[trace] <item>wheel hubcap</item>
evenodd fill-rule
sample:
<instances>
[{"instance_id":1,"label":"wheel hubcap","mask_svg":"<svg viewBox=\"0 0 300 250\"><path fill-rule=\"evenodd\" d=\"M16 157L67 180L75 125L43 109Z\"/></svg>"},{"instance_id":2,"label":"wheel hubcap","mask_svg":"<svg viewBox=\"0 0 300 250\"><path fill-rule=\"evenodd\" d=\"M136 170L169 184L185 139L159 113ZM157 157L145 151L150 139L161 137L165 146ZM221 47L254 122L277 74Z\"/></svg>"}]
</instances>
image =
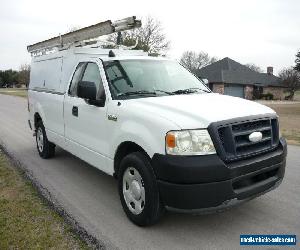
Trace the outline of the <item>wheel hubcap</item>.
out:
<instances>
[{"instance_id":1,"label":"wheel hubcap","mask_svg":"<svg viewBox=\"0 0 300 250\"><path fill-rule=\"evenodd\" d=\"M134 198L134 199L139 200L141 197L141 188L139 183L135 180L134 180L131 185L131 191Z\"/></svg>"},{"instance_id":2,"label":"wheel hubcap","mask_svg":"<svg viewBox=\"0 0 300 250\"><path fill-rule=\"evenodd\" d=\"M40 152L43 152L43 147L44 143L43 138L43 133L41 128L38 128L37 133L37 145Z\"/></svg>"},{"instance_id":3,"label":"wheel hubcap","mask_svg":"<svg viewBox=\"0 0 300 250\"><path fill-rule=\"evenodd\" d=\"M128 167L124 173L123 178L123 196L127 206L132 213L135 214L139 214L143 211L145 204L145 194L144 183L141 176L137 170L133 167Z\"/></svg>"}]
</instances>

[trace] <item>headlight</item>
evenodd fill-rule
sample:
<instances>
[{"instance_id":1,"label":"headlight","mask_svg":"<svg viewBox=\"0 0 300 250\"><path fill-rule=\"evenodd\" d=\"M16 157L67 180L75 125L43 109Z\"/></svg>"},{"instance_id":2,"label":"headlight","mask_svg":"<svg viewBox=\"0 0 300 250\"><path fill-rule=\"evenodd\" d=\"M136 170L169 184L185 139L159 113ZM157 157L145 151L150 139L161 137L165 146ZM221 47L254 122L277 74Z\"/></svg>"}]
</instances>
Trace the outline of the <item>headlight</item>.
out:
<instances>
[{"instance_id":1,"label":"headlight","mask_svg":"<svg viewBox=\"0 0 300 250\"><path fill-rule=\"evenodd\" d=\"M207 130L203 129L204 130L192 130L172 131L168 132L166 136L166 153L173 155L198 155L215 154L216 152L213 143L209 134Z\"/></svg>"}]
</instances>

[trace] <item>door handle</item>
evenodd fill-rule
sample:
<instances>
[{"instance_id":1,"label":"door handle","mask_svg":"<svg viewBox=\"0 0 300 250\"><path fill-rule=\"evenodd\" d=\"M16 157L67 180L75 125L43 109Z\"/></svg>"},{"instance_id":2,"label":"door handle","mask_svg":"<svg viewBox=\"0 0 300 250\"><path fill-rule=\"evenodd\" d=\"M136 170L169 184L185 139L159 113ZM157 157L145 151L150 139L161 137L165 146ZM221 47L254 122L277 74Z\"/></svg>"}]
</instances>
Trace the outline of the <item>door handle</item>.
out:
<instances>
[{"instance_id":1,"label":"door handle","mask_svg":"<svg viewBox=\"0 0 300 250\"><path fill-rule=\"evenodd\" d=\"M72 109L72 115L78 117L78 107L77 106L73 106Z\"/></svg>"}]
</instances>

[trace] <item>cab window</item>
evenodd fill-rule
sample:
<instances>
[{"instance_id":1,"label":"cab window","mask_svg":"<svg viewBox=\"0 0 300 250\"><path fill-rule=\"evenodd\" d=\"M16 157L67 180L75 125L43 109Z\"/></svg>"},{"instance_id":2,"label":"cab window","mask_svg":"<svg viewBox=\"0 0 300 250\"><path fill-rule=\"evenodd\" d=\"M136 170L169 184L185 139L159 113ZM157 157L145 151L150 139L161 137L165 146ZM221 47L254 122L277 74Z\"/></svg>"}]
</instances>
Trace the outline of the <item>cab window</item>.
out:
<instances>
[{"instance_id":1,"label":"cab window","mask_svg":"<svg viewBox=\"0 0 300 250\"><path fill-rule=\"evenodd\" d=\"M72 79L68 93L71 96L76 96L77 94L77 89L78 83L81 79L83 71L85 67L86 63L79 63L73 75Z\"/></svg>"},{"instance_id":2,"label":"cab window","mask_svg":"<svg viewBox=\"0 0 300 250\"><path fill-rule=\"evenodd\" d=\"M105 93L101 77L99 69L97 64L95 63L87 63L87 65L84 72L82 77L82 81L94 82L97 90L96 99L102 99L105 95Z\"/></svg>"},{"instance_id":3,"label":"cab window","mask_svg":"<svg viewBox=\"0 0 300 250\"><path fill-rule=\"evenodd\" d=\"M81 62L83 63L79 63L73 75L73 76L68 93L69 93L70 96L78 97L77 96L78 83L81 81L86 81L95 83L97 91L96 97L99 101L99 99L103 99L105 97L105 93L100 73L98 66L96 63L89 62L87 63Z\"/></svg>"}]
</instances>

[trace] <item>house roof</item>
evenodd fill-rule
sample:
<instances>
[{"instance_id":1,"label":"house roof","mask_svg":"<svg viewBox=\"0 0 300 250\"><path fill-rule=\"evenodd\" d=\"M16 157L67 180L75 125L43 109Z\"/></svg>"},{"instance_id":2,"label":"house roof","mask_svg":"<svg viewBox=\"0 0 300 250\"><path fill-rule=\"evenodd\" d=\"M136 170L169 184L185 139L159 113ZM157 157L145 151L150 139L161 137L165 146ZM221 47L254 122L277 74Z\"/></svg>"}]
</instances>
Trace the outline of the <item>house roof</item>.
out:
<instances>
[{"instance_id":1,"label":"house roof","mask_svg":"<svg viewBox=\"0 0 300 250\"><path fill-rule=\"evenodd\" d=\"M259 73L227 57L200 69L196 73L197 77L208 79L209 82L219 82L237 84L255 84L265 86L281 86L281 79L271 74L263 73Z\"/></svg>"}]
</instances>

